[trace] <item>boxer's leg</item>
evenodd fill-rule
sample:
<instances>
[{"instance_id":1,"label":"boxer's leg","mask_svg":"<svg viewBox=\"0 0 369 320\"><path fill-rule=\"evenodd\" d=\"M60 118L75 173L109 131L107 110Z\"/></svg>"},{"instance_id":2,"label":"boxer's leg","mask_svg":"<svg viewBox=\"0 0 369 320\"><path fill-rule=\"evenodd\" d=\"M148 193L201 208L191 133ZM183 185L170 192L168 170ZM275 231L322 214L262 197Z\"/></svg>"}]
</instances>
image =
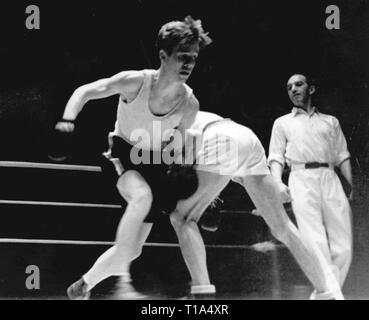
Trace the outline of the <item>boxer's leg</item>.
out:
<instances>
[{"instance_id":1,"label":"boxer's leg","mask_svg":"<svg viewBox=\"0 0 369 320\"><path fill-rule=\"evenodd\" d=\"M126 171L119 179L117 185L119 191L121 195L127 202L127 207L118 227L116 238L116 242L114 246L101 255L92 267L83 277L84 287L85 291L89 291L101 281L111 276L118 276L126 274L129 264L137 255L140 251L142 246L142 238L146 239L151 227L142 225L151 207L152 199L151 189L139 173L135 171ZM73 290L73 284L68 290L68 295L73 299L82 298L73 294L79 290Z\"/></svg>"},{"instance_id":2,"label":"boxer's leg","mask_svg":"<svg viewBox=\"0 0 369 320\"><path fill-rule=\"evenodd\" d=\"M230 176L221 176L210 172L198 171L199 185L198 189L194 195L187 199L179 202L176 209L171 215L171 221L178 237L181 250L192 279L192 293L203 293L213 289L210 287L210 281L206 263L206 252L204 243L198 227L197 223L204 211L226 186L230 180Z\"/></svg>"}]
</instances>

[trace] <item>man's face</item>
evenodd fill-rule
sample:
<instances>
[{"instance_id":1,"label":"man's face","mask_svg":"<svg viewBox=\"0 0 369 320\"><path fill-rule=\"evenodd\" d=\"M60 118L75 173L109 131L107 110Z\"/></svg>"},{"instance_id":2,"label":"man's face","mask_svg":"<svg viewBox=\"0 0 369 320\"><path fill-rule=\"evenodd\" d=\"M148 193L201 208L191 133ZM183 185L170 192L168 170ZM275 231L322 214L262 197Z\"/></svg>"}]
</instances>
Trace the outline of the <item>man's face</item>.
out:
<instances>
[{"instance_id":1,"label":"man's face","mask_svg":"<svg viewBox=\"0 0 369 320\"><path fill-rule=\"evenodd\" d=\"M302 75L293 75L288 81L287 85L287 89L289 97L293 104L297 107L306 107L308 101L310 97L313 92L312 87L309 87L308 83L306 81L306 77Z\"/></svg>"},{"instance_id":2,"label":"man's face","mask_svg":"<svg viewBox=\"0 0 369 320\"><path fill-rule=\"evenodd\" d=\"M181 81L186 82L192 72L194 68L199 54L200 48L197 43L190 45L183 45L178 47L174 49L171 55L169 56L164 52L165 59L161 59L163 64L164 62L166 70L172 74L177 80Z\"/></svg>"}]
</instances>

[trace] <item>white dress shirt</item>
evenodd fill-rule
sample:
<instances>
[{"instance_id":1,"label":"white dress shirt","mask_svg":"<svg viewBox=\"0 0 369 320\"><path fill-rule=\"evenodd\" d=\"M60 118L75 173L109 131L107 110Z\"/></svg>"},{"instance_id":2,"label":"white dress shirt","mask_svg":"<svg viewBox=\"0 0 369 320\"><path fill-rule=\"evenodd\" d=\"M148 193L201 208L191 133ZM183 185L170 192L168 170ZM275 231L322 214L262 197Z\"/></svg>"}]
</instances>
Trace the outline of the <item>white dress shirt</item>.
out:
<instances>
[{"instance_id":1,"label":"white dress shirt","mask_svg":"<svg viewBox=\"0 0 369 320\"><path fill-rule=\"evenodd\" d=\"M287 162L287 165L311 162L315 162L328 163L337 166L350 157L350 153L348 152L346 140L340 126L339 121L335 117L321 113L314 107L310 114L300 108L294 107L290 113L279 118L274 123L270 142L269 151L268 164L270 165L272 161L278 161L283 167Z\"/></svg>"}]
</instances>

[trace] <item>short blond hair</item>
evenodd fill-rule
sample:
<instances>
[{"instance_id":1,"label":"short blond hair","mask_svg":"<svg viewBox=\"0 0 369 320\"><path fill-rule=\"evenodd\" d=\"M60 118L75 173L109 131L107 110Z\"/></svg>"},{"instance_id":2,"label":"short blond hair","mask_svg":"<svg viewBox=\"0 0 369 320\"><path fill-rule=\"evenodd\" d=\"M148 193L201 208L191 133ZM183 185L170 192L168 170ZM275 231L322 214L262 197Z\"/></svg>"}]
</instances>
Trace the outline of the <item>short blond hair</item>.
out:
<instances>
[{"instance_id":1,"label":"short blond hair","mask_svg":"<svg viewBox=\"0 0 369 320\"><path fill-rule=\"evenodd\" d=\"M161 27L158 35L157 44L158 49L166 51L169 56L177 46L181 44L185 45L187 44L198 43L201 49L209 45L212 41L208 34L203 31L201 20L194 20L191 16L187 16L183 21L174 21L167 23Z\"/></svg>"}]
</instances>

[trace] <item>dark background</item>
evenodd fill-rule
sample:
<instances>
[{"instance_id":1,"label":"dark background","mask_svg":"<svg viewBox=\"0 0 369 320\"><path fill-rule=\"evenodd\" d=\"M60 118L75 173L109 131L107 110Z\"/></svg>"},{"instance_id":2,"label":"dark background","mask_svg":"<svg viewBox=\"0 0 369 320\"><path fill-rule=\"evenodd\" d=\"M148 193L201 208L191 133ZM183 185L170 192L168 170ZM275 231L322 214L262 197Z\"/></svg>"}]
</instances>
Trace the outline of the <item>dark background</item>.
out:
<instances>
[{"instance_id":1,"label":"dark background","mask_svg":"<svg viewBox=\"0 0 369 320\"><path fill-rule=\"evenodd\" d=\"M196 0L132 0L88 2L84 1L5 1L1 2L0 35L0 160L12 160L50 162L48 155L56 146L52 128L61 117L66 103L73 92L80 85L130 69L159 68L159 62L154 44L160 26L171 20L182 19L189 14L194 18L202 20L204 29L209 32L214 42L201 55L197 66L189 82L200 102L201 109L229 117L254 130L267 151L273 120L290 111L291 105L288 99L285 86L289 76L294 73L310 73L317 79L318 89L314 103L323 112L330 113L339 119L347 139L353 162L356 198L353 206L355 237L355 261L350 283L354 286L365 283L369 262L367 244L369 240L368 197L368 180L369 146L368 142L369 100L369 0L304 1L300 0L290 1L230 0L226 1ZM117 104L117 96L101 100L89 102L79 116L69 157L65 162L83 164L98 164L100 155L107 147L107 133L113 128ZM30 4L38 5L41 12L41 30L26 30L26 8ZM338 5L341 15L341 30L327 30L325 26L327 5ZM244 200L237 189L226 194L235 207ZM22 176L17 181L22 184Z\"/></svg>"},{"instance_id":2,"label":"dark background","mask_svg":"<svg viewBox=\"0 0 369 320\"><path fill-rule=\"evenodd\" d=\"M215 42L202 53L197 67L189 82L201 104L201 109L229 117L253 129L267 148L272 124L275 118L289 111L291 106L286 94L285 85L288 78L293 72L308 72L317 78L319 86L316 105L340 119L356 164L364 171L368 163L367 140L369 77L369 0L341 1L244 1L235 0L217 1L123 0L93 3L85 1L31 1L3 2L0 31L0 97L1 159L44 160L47 153L50 133L56 121L60 118L68 98L78 86L128 69L155 68L160 67L154 41L161 25L170 20L182 19L189 14L202 20L205 30L209 32ZM78 120L77 145L73 154L75 161L91 162L94 156L106 148L106 133L113 127L117 101L117 97L88 103ZM25 8L30 4L37 4L41 12L41 30L27 30L25 26ZM341 12L341 30L326 30L326 8L330 4L338 5Z\"/></svg>"}]
</instances>

